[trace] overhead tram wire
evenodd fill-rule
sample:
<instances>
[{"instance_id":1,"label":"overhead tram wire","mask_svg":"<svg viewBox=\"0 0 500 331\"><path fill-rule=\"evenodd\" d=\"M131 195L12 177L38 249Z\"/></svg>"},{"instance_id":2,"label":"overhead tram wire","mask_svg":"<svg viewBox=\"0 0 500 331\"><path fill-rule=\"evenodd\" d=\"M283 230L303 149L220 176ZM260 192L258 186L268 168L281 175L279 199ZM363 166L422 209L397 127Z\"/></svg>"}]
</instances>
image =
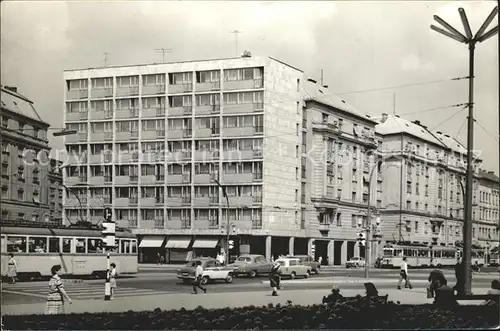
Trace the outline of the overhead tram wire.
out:
<instances>
[{"instance_id":1,"label":"overhead tram wire","mask_svg":"<svg viewBox=\"0 0 500 331\"><path fill-rule=\"evenodd\" d=\"M498 142L499 140L500 139L486 129L477 119L474 119L474 122L478 124L483 130L486 133L491 136L494 140Z\"/></svg>"},{"instance_id":2,"label":"overhead tram wire","mask_svg":"<svg viewBox=\"0 0 500 331\"><path fill-rule=\"evenodd\" d=\"M465 109L468 107L464 107L460 109L452 115L429 130L431 131L439 127L443 124L447 122L448 121L453 118Z\"/></svg>"},{"instance_id":3,"label":"overhead tram wire","mask_svg":"<svg viewBox=\"0 0 500 331\"><path fill-rule=\"evenodd\" d=\"M455 136L455 139L458 139L459 135L460 135L467 121L467 118L465 118L459 130Z\"/></svg>"},{"instance_id":4,"label":"overhead tram wire","mask_svg":"<svg viewBox=\"0 0 500 331\"><path fill-rule=\"evenodd\" d=\"M431 108L423 110L405 113L397 114L400 115L410 115L417 114L434 111L438 110L449 109L458 107L462 107L467 105L467 103L460 103L458 104L450 105L446 106Z\"/></svg>"}]
</instances>

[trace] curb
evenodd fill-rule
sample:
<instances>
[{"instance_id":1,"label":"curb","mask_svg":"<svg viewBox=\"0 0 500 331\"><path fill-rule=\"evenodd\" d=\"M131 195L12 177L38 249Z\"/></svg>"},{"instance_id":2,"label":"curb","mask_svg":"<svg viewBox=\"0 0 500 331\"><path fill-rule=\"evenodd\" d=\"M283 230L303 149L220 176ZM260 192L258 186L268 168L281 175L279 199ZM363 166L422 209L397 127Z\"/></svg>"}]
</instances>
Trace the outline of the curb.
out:
<instances>
[{"instance_id":1,"label":"curb","mask_svg":"<svg viewBox=\"0 0 500 331\"><path fill-rule=\"evenodd\" d=\"M285 280L281 283L291 285L296 284L333 284L331 285L338 284L363 284L367 282L371 282L376 284L385 283L392 283L397 284L398 280L397 278L392 279L388 278L380 278L378 279L315 279ZM429 281L421 279L417 279L409 281L413 284L427 284ZM262 281L262 284L268 284L269 280L265 281Z\"/></svg>"}]
</instances>

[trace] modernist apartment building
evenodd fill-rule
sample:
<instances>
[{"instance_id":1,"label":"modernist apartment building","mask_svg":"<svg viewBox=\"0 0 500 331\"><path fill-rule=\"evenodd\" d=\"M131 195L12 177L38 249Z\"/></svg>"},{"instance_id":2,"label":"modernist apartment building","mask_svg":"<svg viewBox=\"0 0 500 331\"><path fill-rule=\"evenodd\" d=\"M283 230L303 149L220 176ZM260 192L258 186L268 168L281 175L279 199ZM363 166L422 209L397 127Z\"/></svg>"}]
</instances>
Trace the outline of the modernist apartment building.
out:
<instances>
[{"instance_id":1,"label":"modernist apartment building","mask_svg":"<svg viewBox=\"0 0 500 331\"><path fill-rule=\"evenodd\" d=\"M418 121L411 122L396 115L383 114L381 121L376 127L377 132L383 136L381 152L384 158L383 172L384 176L383 222L385 241L400 241L430 245L453 246L462 242L463 236L463 225L467 150L462 144L448 135L438 131L433 132ZM476 158L473 186L473 244L485 247L486 239L490 234L492 239L497 238L498 246L498 178L492 174L479 171L480 160Z\"/></svg>"},{"instance_id":2,"label":"modernist apartment building","mask_svg":"<svg viewBox=\"0 0 500 331\"><path fill-rule=\"evenodd\" d=\"M2 148L1 157L1 217L2 221L26 222L30 221L51 222L61 222L62 216L62 193L59 188L63 177L54 170L54 161L49 159L49 147L47 137L48 124L41 119L32 102L24 96L18 93L16 87L1 87L1 144Z\"/></svg>"},{"instance_id":3,"label":"modernist apartment building","mask_svg":"<svg viewBox=\"0 0 500 331\"><path fill-rule=\"evenodd\" d=\"M302 71L275 59L244 56L240 58L174 63L128 66L65 71L65 122L67 127L78 131L77 135L65 137L65 145L71 156L69 165L64 172L64 183L78 195L78 200L71 194L64 197L64 218L73 221L83 216L95 223L102 222L104 207L111 207L118 226L130 228L140 237L140 262L156 260L156 253L165 254L167 260L184 260L193 250L198 255L214 255L225 243L228 220L231 238L236 242L233 254L249 252L267 255L310 253L320 254L339 264L355 254L356 231L353 220L363 217L367 202L363 150L377 147L374 130L376 122L354 110L325 88L307 79ZM358 169L348 161L342 170L332 156L342 147L355 152ZM382 200L374 181L373 205ZM222 191L217 182L223 186L228 196L229 209Z\"/></svg>"}]
</instances>

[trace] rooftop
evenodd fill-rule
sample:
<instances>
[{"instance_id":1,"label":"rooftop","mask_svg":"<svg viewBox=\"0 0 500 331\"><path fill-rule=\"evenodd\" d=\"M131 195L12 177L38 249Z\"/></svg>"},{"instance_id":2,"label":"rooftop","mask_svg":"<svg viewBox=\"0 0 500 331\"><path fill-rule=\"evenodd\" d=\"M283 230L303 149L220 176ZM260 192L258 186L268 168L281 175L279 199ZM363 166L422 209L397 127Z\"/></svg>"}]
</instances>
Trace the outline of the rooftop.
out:
<instances>
[{"instance_id":1,"label":"rooftop","mask_svg":"<svg viewBox=\"0 0 500 331\"><path fill-rule=\"evenodd\" d=\"M379 123L375 128L377 133L384 135L403 133L405 133L421 140L427 142L446 148L447 146L440 140L436 137L425 127L418 122L418 124L402 118L397 115L389 114L383 114L382 118L378 118ZM386 115L387 117L384 122L383 119Z\"/></svg>"},{"instance_id":2,"label":"rooftop","mask_svg":"<svg viewBox=\"0 0 500 331\"><path fill-rule=\"evenodd\" d=\"M499 183L500 181L500 177L499 177L492 171L480 170L479 173L480 177L493 181Z\"/></svg>"},{"instance_id":3,"label":"rooftop","mask_svg":"<svg viewBox=\"0 0 500 331\"><path fill-rule=\"evenodd\" d=\"M23 116L34 120L40 122L49 126L49 124L44 122L33 105L33 102L24 96L18 93L18 92L7 87L1 86L1 104L2 108L6 109L12 112L19 114Z\"/></svg>"}]
</instances>

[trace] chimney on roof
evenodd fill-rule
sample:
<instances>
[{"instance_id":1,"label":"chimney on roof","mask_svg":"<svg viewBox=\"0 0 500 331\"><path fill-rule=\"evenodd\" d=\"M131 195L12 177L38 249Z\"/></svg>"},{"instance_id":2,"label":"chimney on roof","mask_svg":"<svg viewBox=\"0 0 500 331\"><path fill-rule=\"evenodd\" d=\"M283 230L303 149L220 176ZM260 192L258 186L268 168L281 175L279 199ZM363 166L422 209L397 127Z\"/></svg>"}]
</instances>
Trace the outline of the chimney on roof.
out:
<instances>
[{"instance_id":1,"label":"chimney on roof","mask_svg":"<svg viewBox=\"0 0 500 331\"><path fill-rule=\"evenodd\" d=\"M494 171L488 171L489 174L494 174Z\"/></svg>"},{"instance_id":2,"label":"chimney on roof","mask_svg":"<svg viewBox=\"0 0 500 331\"><path fill-rule=\"evenodd\" d=\"M388 114L386 113L382 113L382 116L381 123L385 123L385 122L388 118Z\"/></svg>"},{"instance_id":3,"label":"chimney on roof","mask_svg":"<svg viewBox=\"0 0 500 331\"><path fill-rule=\"evenodd\" d=\"M415 124L421 126L421 124L419 120L416 120L412 122Z\"/></svg>"},{"instance_id":4,"label":"chimney on roof","mask_svg":"<svg viewBox=\"0 0 500 331\"><path fill-rule=\"evenodd\" d=\"M309 78L308 81L316 84L318 82L316 80Z\"/></svg>"},{"instance_id":5,"label":"chimney on roof","mask_svg":"<svg viewBox=\"0 0 500 331\"><path fill-rule=\"evenodd\" d=\"M251 57L251 52L247 50L245 50L242 55L241 57L243 58L247 58Z\"/></svg>"},{"instance_id":6,"label":"chimney on roof","mask_svg":"<svg viewBox=\"0 0 500 331\"><path fill-rule=\"evenodd\" d=\"M328 88L328 85L323 85L324 88Z\"/></svg>"},{"instance_id":7,"label":"chimney on roof","mask_svg":"<svg viewBox=\"0 0 500 331\"><path fill-rule=\"evenodd\" d=\"M442 132L438 131L436 133L440 135L442 135Z\"/></svg>"},{"instance_id":8,"label":"chimney on roof","mask_svg":"<svg viewBox=\"0 0 500 331\"><path fill-rule=\"evenodd\" d=\"M11 91L17 93L17 87L11 86L5 86L6 89Z\"/></svg>"},{"instance_id":9,"label":"chimney on roof","mask_svg":"<svg viewBox=\"0 0 500 331\"><path fill-rule=\"evenodd\" d=\"M395 115L395 117L400 118L400 116L399 115Z\"/></svg>"},{"instance_id":10,"label":"chimney on roof","mask_svg":"<svg viewBox=\"0 0 500 331\"><path fill-rule=\"evenodd\" d=\"M420 125L423 127L421 128L427 129L428 127L424 125Z\"/></svg>"},{"instance_id":11,"label":"chimney on roof","mask_svg":"<svg viewBox=\"0 0 500 331\"><path fill-rule=\"evenodd\" d=\"M445 137L449 138L451 137L447 134L445 134Z\"/></svg>"}]
</instances>

